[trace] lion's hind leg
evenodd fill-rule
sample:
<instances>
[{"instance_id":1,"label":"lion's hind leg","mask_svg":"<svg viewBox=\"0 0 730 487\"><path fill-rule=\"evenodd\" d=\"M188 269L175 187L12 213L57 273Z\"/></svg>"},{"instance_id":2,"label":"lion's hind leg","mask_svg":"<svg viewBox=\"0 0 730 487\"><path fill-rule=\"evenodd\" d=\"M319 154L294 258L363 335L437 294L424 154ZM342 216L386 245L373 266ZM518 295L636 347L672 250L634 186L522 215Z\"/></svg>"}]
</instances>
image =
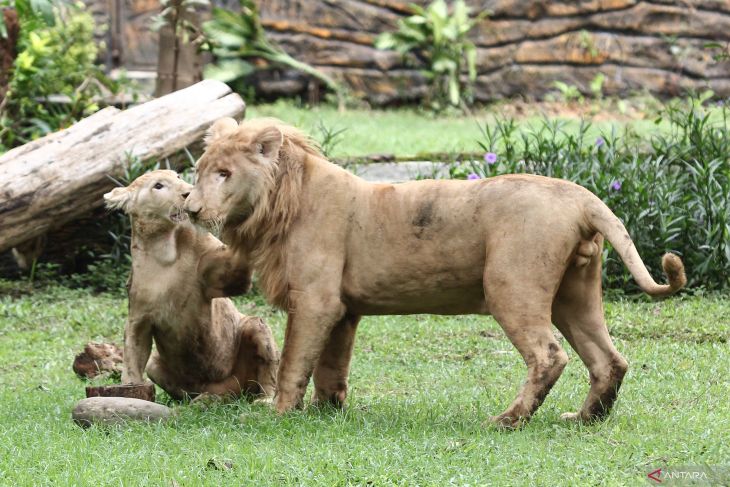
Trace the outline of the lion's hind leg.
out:
<instances>
[{"instance_id":1,"label":"lion's hind leg","mask_svg":"<svg viewBox=\"0 0 730 487\"><path fill-rule=\"evenodd\" d=\"M562 274L562 269L545 267L541 262L532 262L528 259L493 252L486 265L484 281L485 296L490 312L506 333L508 337L521 354L528 368L527 379L514 401L503 413L491 419L496 425L513 428L528 420L541 404L560 376L568 360L567 354L554 337L551 321L551 304ZM518 262L522 265L505 265L505 262Z\"/></svg>"},{"instance_id":2,"label":"lion's hind leg","mask_svg":"<svg viewBox=\"0 0 730 487\"><path fill-rule=\"evenodd\" d=\"M568 360L567 355L556 340L549 323L542 317L532 316L526 320L524 314L515 315L503 314L496 318L522 356L528 368L527 379L517 396L508 408L501 414L490 419L499 426L511 428L517 427L523 422L527 421L542 403L553 386L560 376Z\"/></svg>"},{"instance_id":3,"label":"lion's hind leg","mask_svg":"<svg viewBox=\"0 0 730 487\"><path fill-rule=\"evenodd\" d=\"M150 380L167 392L174 400L183 400L187 394L180 385L177 376L166 368L162 362L158 353L154 351L146 367L146 372Z\"/></svg>"},{"instance_id":4,"label":"lion's hind leg","mask_svg":"<svg viewBox=\"0 0 730 487\"><path fill-rule=\"evenodd\" d=\"M251 396L258 396L273 397L276 392L276 377L279 361L279 354L277 346L270 328L261 318L256 317L242 316L241 338L239 345L238 354L232 377L240 386L239 392Z\"/></svg>"},{"instance_id":5,"label":"lion's hind leg","mask_svg":"<svg viewBox=\"0 0 730 487\"><path fill-rule=\"evenodd\" d=\"M553 320L556 326L570 343L588 369L591 383L590 391L579 413L565 413L562 419L576 419L586 421L600 420L608 415L614 403L628 366L627 362L616 349L608 333L603 312L601 282L601 258L599 253L586 265L572 265L566 272L553 304Z\"/></svg>"}]
</instances>

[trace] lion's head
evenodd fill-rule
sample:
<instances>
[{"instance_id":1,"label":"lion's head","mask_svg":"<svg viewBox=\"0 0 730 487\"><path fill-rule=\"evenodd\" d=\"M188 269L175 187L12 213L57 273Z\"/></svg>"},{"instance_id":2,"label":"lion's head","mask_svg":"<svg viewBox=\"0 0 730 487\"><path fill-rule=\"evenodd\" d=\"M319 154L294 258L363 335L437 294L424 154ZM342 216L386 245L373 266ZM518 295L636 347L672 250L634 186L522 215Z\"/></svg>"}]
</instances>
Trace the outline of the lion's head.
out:
<instances>
[{"instance_id":1,"label":"lion's head","mask_svg":"<svg viewBox=\"0 0 730 487\"><path fill-rule=\"evenodd\" d=\"M288 229L298 214L301 188L307 158L322 156L307 136L278 120L267 118L249 120L238 124L232 118L224 118L213 124L206 138L206 150L196 165L196 183L184 206L194 223L219 231L224 242L239 252L248 256L253 266L259 273L261 287L272 302L281 302L286 286L283 247Z\"/></svg>"},{"instance_id":2,"label":"lion's head","mask_svg":"<svg viewBox=\"0 0 730 487\"><path fill-rule=\"evenodd\" d=\"M258 226L265 223L278 201L286 199L287 207L296 197L291 181L300 177L304 157L308 154L319 154L307 137L294 128L274 119L266 118L244 121L239 125L233 118L224 118L213 124L206 138L206 150L196 164L197 175L195 186L187 200L184 207L194 221L204 226L229 230L243 226Z\"/></svg>"},{"instance_id":3,"label":"lion's head","mask_svg":"<svg viewBox=\"0 0 730 487\"><path fill-rule=\"evenodd\" d=\"M175 171L167 170L156 170L145 174L134 180L129 186L116 188L103 196L107 208L114 209L120 209L130 215L158 221L168 221L172 223L179 223L185 219L185 214L182 209L185 199L192 189L192 185L182 180Z\"/></svg>"},{"instance_id":4,"label":"lion's head","mask_svg":"<svg viewBox=\"0 0 730 487\"><path fill-rule=\"evenodd\" d=\"M217 121L211 128L206 139L207 149L196 165L197 175L196 184L185 204L185 209L195 221L207 226L214 226L218 223L229 225L242 223L252 215L256 208L265 205L276 172L280 147L283 141L283 134L274 124L257 127L240 128L234 119L227 118Z\"/></svg>"}]
</instances>

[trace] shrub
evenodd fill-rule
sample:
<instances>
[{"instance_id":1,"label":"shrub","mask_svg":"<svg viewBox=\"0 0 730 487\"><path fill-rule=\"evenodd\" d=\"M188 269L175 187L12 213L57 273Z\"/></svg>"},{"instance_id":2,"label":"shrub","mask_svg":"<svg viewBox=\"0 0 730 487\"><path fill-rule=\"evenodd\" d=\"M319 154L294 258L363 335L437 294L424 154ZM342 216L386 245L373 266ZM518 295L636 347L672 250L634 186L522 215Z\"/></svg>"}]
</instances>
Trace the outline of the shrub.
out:
<instances>
[{"instance_id":1,"label":"shrub","mask_svg":"<svg viewBox=\"0 0 730 487\"><path fill-rule=\"evenodd\" d=\"M23 14L24 10L19 10L21 31L16 58L8 92L0 107L0 152L70 125L79 119L94 112L99 108L95 100L102 85L113 86L95 63L98 51L93 36L94 23L92 17L79 6L64 5L56 10L56 18L52 24L45 23L38 15ZM61 94L66 100L62 103L52 102L49 97Z\"/></svg>"},{"instance_id":2,"label":"shrub","mask_svg":"<svg viewBox=\"0 0 730 487\"><path fill-rule=\"evenodd\" d=\"M482 125L483 138L479 143L486 154L484 161L461 163L452 166L450 173L453 178L476 178L511 173L530 173L571 180L587 188L600 197L625 224L647 266L656 279L663 279L660 264L662 253L671 250L681 255L686 266L690 285L710 289L730 289L730 126L726 107L708 112L700 104L683 102L668 105L661 118L668 121L671 130L652 137L648 143L627 129L622 134L610 133L595 137L589 123L582 123L577 133L566 130L564 122L545 120L536 127L519 132L513 120L499 120L494 126ZM631 289L630 276L616 254L607 246L605 252L604 280L607 286Z\"/></svg>"},{"instance_id":3,"label":"shrub","mask_svg":"<svg viewBox=\"0 0 730 487\"><path fill-rule=\"evenodd\" d=\"M260 68L260 61L264 60L274 66L290 68L301 72L317 80L337 95L340 104L344 103L344 88L330 76L308 64L293 58L274 42L268 39L261 23L257 4L252 0L239 0L240 8L237 12L215 6L212 12L212 19L203 24L203 30L216 61L205 68L205 77L229 83L239 80Z\"/></svg>"},{"instance_id":4,"label":"shrub","mask_svg":"<svg viewBox=\"0 0 730 487\"><path fill-rule=\"evenodd\" d=\"M456 0L450 9L445 0L434 0L428 7L424 8L417 5L410 5L415 14L400 21L398 32L380 34L375 44L378 49L395 50L403 55L414 53L415 57L427 67L421 71L430 83L429 101L433 108L440 109L449 104L453 106L468 105L471 101L471 86L476 77L476 47L468 38L468 34L471 30L486 13L481 14L475 18L470 18L470 9L463 0ZM463 80L462 73L466 67L467 77Z\"/></svg>"}]
</instances>

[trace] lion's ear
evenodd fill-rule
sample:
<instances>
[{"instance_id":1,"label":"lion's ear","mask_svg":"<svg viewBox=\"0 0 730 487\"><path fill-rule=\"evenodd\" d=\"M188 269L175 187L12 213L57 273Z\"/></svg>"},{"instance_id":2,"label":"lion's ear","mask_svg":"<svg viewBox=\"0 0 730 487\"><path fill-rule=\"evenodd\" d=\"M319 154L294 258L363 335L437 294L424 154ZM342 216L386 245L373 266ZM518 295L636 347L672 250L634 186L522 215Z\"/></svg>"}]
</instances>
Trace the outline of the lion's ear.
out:
<instances>
[{"instance_id":1,"label":"lion's ear","mask_svg":"<svg viewBox=\"0 0 730 487\"><path fill-rule=\"evenodd\" d=\"M270 126L261 130L254 139L256 144L258 145L259 151L264 158L272 162L278 161L279 150L283 142L283 135L279 128L275 126Z\"/></svg>"},{"instance_id":2,"label":"lion's ear","mask_svg":"<svg viewBox=\"0 0 730 487\"><path fill-rule=\"evenodd\" d=\"M215 121L208 130L204 138L204 142L206 147L210 145L214 141L233 133L238 129L238 124L234 118L226 117Z\"/></svg>"},{"instance_id":3,"label":"lion's ear","mask_svg":"<svg viewBox=\"0 0 730 487\"><path fill-rule=\"evenodd\" d=\"M120 209L126 212L131 199L131 192L125 187L118 187L103 195L103 198L108 209Z\"/></svg>"}]
</instances>

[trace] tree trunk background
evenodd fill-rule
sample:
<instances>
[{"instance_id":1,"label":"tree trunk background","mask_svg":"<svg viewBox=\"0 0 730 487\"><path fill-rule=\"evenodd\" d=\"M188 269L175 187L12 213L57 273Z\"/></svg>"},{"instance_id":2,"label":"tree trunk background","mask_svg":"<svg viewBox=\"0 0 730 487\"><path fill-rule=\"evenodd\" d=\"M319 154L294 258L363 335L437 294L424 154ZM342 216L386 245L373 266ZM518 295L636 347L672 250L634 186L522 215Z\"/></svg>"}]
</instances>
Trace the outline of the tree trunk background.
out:
<instances>
[{"instance_id":1,"label":"tree trunk background","mask_svg":"<svg viewBox=\"0 0 730 487\"><path fill-rule=\"evenodd\" d=\"M605 74L604 94L621 95L640 90L663 96L678 95L689 89L700 90L710 88L721 96L730 96L730 61L715 62L711 51L703 46L709 42L730 43L730 0L566 0L549 2L538 0L466 0L475 12L490 11L491 15L472 30L472 37L478 48L478 76L475 88L476 100L483 101L516 96L540 98L553 89L552 82L558 80L571 84L588 94L590 81L599 73ZM396 30L398 20L409 14L408 0L259 0L263 24L271 38L275 40L290 54L347 82L354 92L377 104L386 104L417 100L425 94L426 81L416 67L407 65L397 53L377 51L372 44L379 33ZM275 73L258 80L262 92L288 94L304 88L305 84L292 82L302 77L291 73ZM414 0L416 4L427 5L430 0Z\"/></svg>"},{"instance_id":2,"label":"tree trunk background","mask_svg":"<svg viewBox=\"0 0 730 487\"><path fill-rule=\"evenodd\" d=\"M0 102L4 99L9 83L14 61L17 55L17 43L19 32L19 27L17 14L15 10L11 9L2 9L0 13L4 18L7 31L7 38L0 37Z\"/></svg>"}]
</instances>

